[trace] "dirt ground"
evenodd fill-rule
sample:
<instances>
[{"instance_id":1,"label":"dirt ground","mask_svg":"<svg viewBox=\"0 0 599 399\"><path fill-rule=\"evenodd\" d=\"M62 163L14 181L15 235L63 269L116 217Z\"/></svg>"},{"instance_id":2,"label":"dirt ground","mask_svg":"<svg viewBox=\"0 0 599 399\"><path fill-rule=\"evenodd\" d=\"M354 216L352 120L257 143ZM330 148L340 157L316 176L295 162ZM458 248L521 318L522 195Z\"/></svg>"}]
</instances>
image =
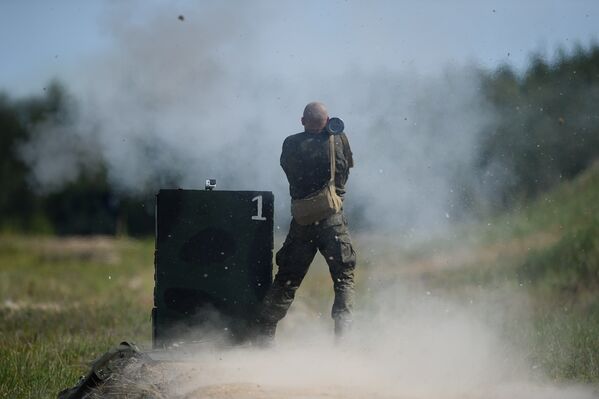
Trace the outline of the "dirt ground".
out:
<instances>
[{"instance_id":1,"label":"dirt ground","mask_svg":"<svg viewBox=\"0 0 599 399\"><path fill-rule=\"evenodd\" d=\"M500 384L492 384L459 388L454 385L431 380L428 385L415 386L408 381L391 381L382 379L377 382L372 380L372 376L365 370L364 381L356 380L354 375L331 382L315 379L310 383L300 376L295 382L291 379L277 381L277 371L271 370L256 374L242 367L232 368L227 364L225 368L213 363L187 362L167 362L156 365L151 373L146 372L145 377L130 383L129 397L150 397L160 399L172 398L183 399L344 399L562 399L590 399L596 397L594 393L584 387L562 386L546 382L511 381ZM271 382L264 381L270 371L274 374ZM342 372L344 365L340 363L337 371ZM135 396L143 392L144 396ZM240 376L245 373L245 378Z\"/></svg>"}]
</instances>

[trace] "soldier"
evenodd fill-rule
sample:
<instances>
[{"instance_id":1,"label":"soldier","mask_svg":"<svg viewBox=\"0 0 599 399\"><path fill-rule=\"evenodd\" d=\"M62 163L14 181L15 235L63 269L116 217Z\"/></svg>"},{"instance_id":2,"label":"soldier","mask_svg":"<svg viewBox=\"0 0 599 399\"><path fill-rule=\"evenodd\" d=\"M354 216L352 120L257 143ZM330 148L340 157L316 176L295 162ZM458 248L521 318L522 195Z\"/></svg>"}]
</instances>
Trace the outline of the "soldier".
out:
<instances>
[{"instance_id":1,"label":"soldier","mask_svg":"<svg viewBox=\"0 0 599 399\"><path fill-rule=\"evenodd\" d=\"M335 336L338 338L348 331L352 321L352 310L354 291L354 273L356 258L348 231L346 219L342 211L308 225L299 225L295 219L291 221L289 232L283 245L276 255L276 262L279 268L273 283L265 298L259 314L259 335L263 344L269 345L274 337L277 323L285 316L304 277L317 251L321 252L328 264L334 287L335 297L332 309L332 317L335 323ZM312 102L306 106L301 121L306 131L288 137L284 140L280 162L289 182L291 199L304 199L328 184L331 175L330 166L329 133L324 129L329 119L327 110L322 103ZM353 165L352 153L345 133L334 135L335 157L335 189L338 195L343 198L350 169Z\"/></svg>"}]
</instances>

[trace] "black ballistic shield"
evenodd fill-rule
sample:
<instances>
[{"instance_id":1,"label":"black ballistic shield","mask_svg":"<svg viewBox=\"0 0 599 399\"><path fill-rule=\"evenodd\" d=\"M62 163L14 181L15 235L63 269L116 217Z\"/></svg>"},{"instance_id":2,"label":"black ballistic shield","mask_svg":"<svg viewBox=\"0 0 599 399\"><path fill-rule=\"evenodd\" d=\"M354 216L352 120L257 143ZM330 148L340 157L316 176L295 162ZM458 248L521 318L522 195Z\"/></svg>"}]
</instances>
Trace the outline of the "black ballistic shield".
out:
<instances>
[{"instance_id":1,"label":"black ballistic shield","mask_svg":"<svg viewBox=\"0 0 599 399\"><path fill-rule=\"evenodd\" d=\"M245 338L256 311L272 281L273 227L273 207L274 197L272 192L236 191L160 190L157 197L154 307L152 317L154 347L163 347L175 341L192 342L223 334L234 341L240 341Z\"/></svg>"}]
</instances>

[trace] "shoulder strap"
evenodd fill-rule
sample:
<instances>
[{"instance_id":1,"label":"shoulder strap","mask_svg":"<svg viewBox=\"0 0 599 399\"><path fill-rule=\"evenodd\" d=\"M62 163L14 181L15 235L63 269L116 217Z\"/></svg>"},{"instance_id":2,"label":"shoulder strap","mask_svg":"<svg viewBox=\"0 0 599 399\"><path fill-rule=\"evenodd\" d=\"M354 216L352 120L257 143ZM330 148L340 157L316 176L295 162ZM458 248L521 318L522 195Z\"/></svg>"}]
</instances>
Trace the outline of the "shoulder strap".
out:
<instances>
[{"instance_id":1,"label":"shoulder strap","mask_svg":"<svg viewBox=\"0 0 599 399\"><path fill-rule=\"evenodd\" d=\"M343 145L344 149L344 153L347 157L348 165L349 168L353 168L354 166L353 154L349 145L348 139L345 133L341 132L340 135Z\"/></svg>"},{"instance_id":2,"label":"shoulder strap","mask_svg":"<svg viewBox=\"0 0 599 399\"><path fill-rule=\"evenodd\" d=\"M329 141L330 163L330 182L335 183L335 170L336 168L335 163L336 165L335 149L334 134L330 134L329 137Z\"/></svg>"}]
</instances>

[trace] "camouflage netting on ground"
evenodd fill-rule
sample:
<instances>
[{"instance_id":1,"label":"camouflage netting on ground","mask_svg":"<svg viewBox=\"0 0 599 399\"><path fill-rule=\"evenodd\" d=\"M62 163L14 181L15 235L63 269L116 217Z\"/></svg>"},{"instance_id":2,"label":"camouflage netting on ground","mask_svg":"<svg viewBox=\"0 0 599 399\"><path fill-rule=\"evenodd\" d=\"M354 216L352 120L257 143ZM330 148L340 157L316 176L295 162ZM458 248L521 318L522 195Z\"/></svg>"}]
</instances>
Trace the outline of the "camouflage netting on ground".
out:
<instances>
[{"instance_id":1,"label":"camouflage netting on ground","mask_svg":"<svg viewBox=\"0 0 599 399\"><path fill-rule=\"evenodd\" d=\"M116 362L115 367L115 371L106 379L104 383L91 390L85 399L100 399L113 398L136 399L166 399L165 388L169 381L160 364L156 362L150 361L145 358L131 358Z\"/></svg>"}]
</instances>

